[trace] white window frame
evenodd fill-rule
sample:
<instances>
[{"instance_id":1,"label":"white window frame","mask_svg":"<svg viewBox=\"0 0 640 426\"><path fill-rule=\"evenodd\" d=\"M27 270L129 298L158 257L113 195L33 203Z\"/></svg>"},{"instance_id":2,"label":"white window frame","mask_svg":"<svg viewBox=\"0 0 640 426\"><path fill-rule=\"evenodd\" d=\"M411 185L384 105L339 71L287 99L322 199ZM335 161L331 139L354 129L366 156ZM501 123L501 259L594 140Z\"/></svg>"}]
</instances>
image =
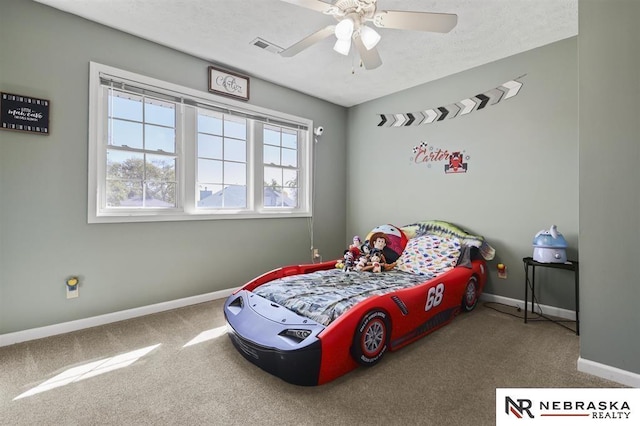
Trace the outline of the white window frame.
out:
<instances>
[{"instance_id":1,"label":"white window frame","mask_svg":"<svg viewBox=\"0 0 640 426\"><path fill-rule=\"evenodd\" d=\"M231 99L222 99L211 94L94 62L90 62L89 95L88 187L88 223L141 222L259 218L310 217L312 210L312 157L313 153L312 120L252 105ZM187 99L190 105L176 104L180 112L176 121L176 179L178 183L176 190L177 207L160 209L144 208L108 208L104 204L106 188L107 109L102 78L178 99ZM247 139L247 208L202 209L197 207L196 195L197 187L197 131L196 126L197 108L190 104L196 104L202 107L223 110L228 113L246 116L251 119ZM298 207L263 207L263 182L262 135L253 129L260 123L284 127L298 130L299 191L298 189Z\"/></svg>"}]
</instances>

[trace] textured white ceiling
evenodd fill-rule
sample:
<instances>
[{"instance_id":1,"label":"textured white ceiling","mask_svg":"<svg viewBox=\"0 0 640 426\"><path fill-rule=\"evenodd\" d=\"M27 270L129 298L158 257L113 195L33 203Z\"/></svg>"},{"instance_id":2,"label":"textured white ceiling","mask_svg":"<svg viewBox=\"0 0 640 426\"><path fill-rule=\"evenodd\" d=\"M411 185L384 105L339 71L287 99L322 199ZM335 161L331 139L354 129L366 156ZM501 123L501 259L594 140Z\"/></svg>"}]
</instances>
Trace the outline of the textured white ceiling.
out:
<instances>
[{"instance_id":1,"label":"textured white ceiling","mask_svg":"<svg viewBox=\"0 0 640 426\"><path fill-rule=\"evenodd\" d=\"M384 65L374 70L361 69L357 56L345 57L333 51L333 38L325 39L290 59L255 47L251 42L258 36L284 49L326 25L335 24L335 19L327 15L277 0L35 0L50 6L190 54L232 70L263 79L344 106L351 106L541 46L578 35L578 0L378 0L378 10L407 10L458 14L458 25L450 32L445 34L391 29L376 29L382 36L378 49Z\"/></svg>"}]
</instances>

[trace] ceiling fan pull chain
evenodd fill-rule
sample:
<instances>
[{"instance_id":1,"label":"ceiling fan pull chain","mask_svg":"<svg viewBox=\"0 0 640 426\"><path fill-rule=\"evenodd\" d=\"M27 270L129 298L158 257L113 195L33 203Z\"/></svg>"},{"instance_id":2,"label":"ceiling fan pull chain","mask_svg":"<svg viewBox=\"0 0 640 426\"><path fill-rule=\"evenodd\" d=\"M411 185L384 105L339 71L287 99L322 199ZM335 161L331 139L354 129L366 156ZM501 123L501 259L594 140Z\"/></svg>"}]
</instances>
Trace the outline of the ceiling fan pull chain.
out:
<instances>
[{"instance_id":1,"label":"ceiling fan pull chain","mask_svg":"<svg viewBox=\"0 0 640 426\"><path fill-rule=\"evenodd\" d=\"M355 75L355 55L353 55L351 56L352 60L351 67L352 68L351 71L352 75Z\"/></svg>"}]
</instances>

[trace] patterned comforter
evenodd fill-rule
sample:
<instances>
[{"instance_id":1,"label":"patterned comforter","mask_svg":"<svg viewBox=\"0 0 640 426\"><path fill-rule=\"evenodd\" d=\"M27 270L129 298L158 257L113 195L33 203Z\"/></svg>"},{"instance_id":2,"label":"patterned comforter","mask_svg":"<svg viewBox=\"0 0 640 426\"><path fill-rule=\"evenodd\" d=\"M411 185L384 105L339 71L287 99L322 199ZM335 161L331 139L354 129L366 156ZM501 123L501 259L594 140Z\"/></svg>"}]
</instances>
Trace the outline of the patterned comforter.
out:
<instances>
[{"instance_id":1,"label":"patterned comforter","mask_svg":"<svg viewBox=\"0 0 640 426\"><path fill-rule=\"evenodd\" d=\"M294 312L326 326L357 303L371 296L384 294L397 290L417 285L433 277L394 270L379 273L363 272L354 272L346 273L340 269L331 269L305 274L286 277L269 282L255 289L254 293L285 307Z\"/></svg>"}]
</instances>

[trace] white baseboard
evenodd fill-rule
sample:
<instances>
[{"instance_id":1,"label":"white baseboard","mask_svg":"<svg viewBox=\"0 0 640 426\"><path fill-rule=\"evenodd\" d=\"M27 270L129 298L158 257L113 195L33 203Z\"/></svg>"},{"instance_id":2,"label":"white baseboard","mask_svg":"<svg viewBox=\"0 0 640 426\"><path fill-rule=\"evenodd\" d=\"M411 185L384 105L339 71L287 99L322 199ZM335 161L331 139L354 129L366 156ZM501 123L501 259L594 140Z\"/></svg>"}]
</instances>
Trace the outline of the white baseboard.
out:
<instances>
[{"instance_id":1,"label":"white baseboard","mask_svg":"<svg viewBox=\"0 0 640 426\"><path fill-rule=\"evenodd\" d=\"M640 388L640 374L635 373L607 365L592 361L579 357L577 361L577 370L595 376L622 384L628 386ZM546 315L548 315L575 321L575 312L573 311L546 305L540 305L538 310L538 306L536 303L535 312L540 312L540 309ZM481 296L482 301L501 303L507 305L520 307L522 309L524 306L524 301L486 293ZM530 311L532 302L528 302L527 307Z\"/></svg>"},{"instance_id":2,"label":"white baseboard","mask_svg":"<svg viewBox=\"0 0 640 426\"><path fill-rule=\"evenodd\" d=\"M575 321L575 312L570 310L547 305L542 305L536 304L533 311L546 315ZM481 296L481 300L488 302L494 302L512 306L517 306L524 310L524 301L522 300L505 297L491 294L483 293ZM528 301L527 306L528 311L531 312L532 301Z\"/></svg>"},{"instance_id":3,"label":"white baseboard","mask_svg":"<svg viewBox=\"0 0 640 426\"><path fill-rule=\"evenodd\" d=\"M70 332L111 323L192 305L228 297L237 289L233 288L185 298L155 304L97 316L67 322L0 335L0 347Z\"/></svg>"},{"instance_id":4,"label":"white baseboard","mask_svg":"<svg viewBox=\"0 0 640 426\"><path fill-rule=\"evenodd\" d=\"M577 363L577 369L582 372L606 379L625 385L636 388L640 388L640 374L638 374L600 363L592 361L579 357Z\"/></svg>"}]
</instances>

